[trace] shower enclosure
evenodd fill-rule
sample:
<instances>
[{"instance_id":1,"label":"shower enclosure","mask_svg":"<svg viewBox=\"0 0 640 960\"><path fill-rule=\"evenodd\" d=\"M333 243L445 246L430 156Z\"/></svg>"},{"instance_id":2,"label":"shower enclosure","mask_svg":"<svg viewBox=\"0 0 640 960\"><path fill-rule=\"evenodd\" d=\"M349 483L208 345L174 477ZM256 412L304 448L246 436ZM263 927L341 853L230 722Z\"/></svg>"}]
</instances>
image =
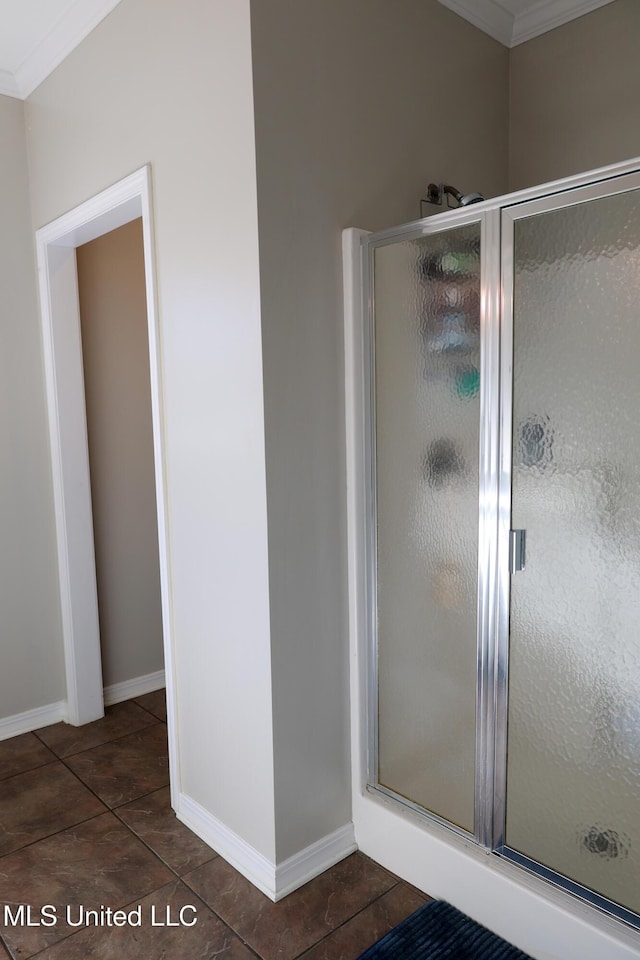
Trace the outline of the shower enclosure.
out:
<instances>
[{"instance_id":1,"label":"shower enclosure","mask_svg":"<svg viewBox=\"0 0 640 960\"><path fill-rule=\"evenodd\" d=\"M364 321L365 606L368 649L368 787L564 888L633 926L640 926L640 285L640 163L631 164L451 212L361 238Z\"/></svg>"}]
</instances>

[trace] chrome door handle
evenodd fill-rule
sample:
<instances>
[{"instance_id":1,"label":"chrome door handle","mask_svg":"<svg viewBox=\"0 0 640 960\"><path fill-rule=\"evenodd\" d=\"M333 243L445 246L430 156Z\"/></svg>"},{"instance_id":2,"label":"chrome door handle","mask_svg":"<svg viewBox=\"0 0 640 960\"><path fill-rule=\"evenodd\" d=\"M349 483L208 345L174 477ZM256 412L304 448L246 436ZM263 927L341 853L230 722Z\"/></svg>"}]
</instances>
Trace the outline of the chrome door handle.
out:
<instances>
[{"instance_id":1,"label":"chrome door handle","mask_svg":"<svg viewBox=\"0 0 640 960\"><path fill-rule=\"evenodd\" d=\"M512 529L509 533L509 570L512 575L525 569L526 553L526 530L522 529Z\"/></svg>"}]
</instances>

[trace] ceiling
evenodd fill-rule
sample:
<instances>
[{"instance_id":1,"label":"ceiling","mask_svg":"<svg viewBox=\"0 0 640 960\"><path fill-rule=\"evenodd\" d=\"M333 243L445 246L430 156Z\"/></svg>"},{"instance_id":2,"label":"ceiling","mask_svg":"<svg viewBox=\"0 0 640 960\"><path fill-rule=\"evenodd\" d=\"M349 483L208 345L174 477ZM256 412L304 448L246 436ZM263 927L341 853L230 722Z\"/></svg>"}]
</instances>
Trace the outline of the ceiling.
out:
<instances>
[{"instance_id":1,"label":"ceiling","mask_svg":"<svg viewBox=\"0 0 640 960\"><path fill-rule=\"evenodd\" d=\"M0 0L0 93L25 99L114 8L121 0ZM511 47L613 1L609 0L440 0L441 3L505 45Z\"/></svg>"},{"instance_id":2,"label":"ceiling","mask_svg":"<svg viewBox=\"0 0 640 960\"><path fill-rule=\"evenodd\" d=\"M23 99L29 95L62 60L110 13L120 0L0 0L0 93Z\"/></svg>"},{"instance_id":3,"label":"ceiling","mask_svg":"<svg viewBox=\"0 0 640 960\"><path fill-rule=\"evenodd\" d=\"M508 47L522 43L609 3L614 0L438 0L445 6L461 16Z\"/></svg>"}]
</instances>

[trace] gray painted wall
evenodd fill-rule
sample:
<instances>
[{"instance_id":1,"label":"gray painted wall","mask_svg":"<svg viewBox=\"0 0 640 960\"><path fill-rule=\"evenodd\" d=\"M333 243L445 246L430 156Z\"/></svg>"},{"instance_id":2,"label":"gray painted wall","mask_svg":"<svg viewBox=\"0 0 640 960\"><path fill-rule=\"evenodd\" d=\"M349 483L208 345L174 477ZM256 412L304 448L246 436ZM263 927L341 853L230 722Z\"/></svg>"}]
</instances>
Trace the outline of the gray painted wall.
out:
<instances>
[{"instance_id":1,"label":"gray painted wall","mask_svg":"<svg viewBox=\"0 0 640 960\"><path fill-rule=\"evenodd\" d=\"M151 163L162 379L161 399L166 458L166 506L170 546L170 622L174 646L180 782L173 785L269 859L275 855L262 371L260 323L255 155L248 0L123 0L28 98L25 110L33 223L38 228L144 165Z\"/></svg>"},{"instance_id":2,"label":"gray painted wall","mask_svg":"<svg viewBox=\"0 0 640 960\"><path fill-rule=\"evenodd\" d=\"M510 133L510 190L517 190L640 155L640 60L638 39L640 35L640 4L635 0L616 1L511 50Z\"/></svg>"},{"instance_id":3,"label":"gray painted wall","mask_svg":"<svg viewBox=\"0 0 640 960\"><path fill-rule=\"evenodd\" d=\"M320 0L254 0L251 11L257 159L268 510L273 685L277 855L279 861L349 821L348 650L346 627L346 595L341 230L348 225L376 229L417 218L427 182L447 179L467 191L479 189L489 196L507 191L508 51L433 0Z\"/></svg>"},{"instance_id":4,"label":"gray painted wall","mask_svg":"<svg viewBox=\"0 0 640 960\"><path fill-rule=\"evenodd\" d=\"M30 215L24 125L24 104L16 99L0 96L0 291L0 448L2 452L0 473L0 719L65 699L65 686L54 530L53 502L41 354L41 340L36 295L35 270Z\"/></svg>"}]
</instances>

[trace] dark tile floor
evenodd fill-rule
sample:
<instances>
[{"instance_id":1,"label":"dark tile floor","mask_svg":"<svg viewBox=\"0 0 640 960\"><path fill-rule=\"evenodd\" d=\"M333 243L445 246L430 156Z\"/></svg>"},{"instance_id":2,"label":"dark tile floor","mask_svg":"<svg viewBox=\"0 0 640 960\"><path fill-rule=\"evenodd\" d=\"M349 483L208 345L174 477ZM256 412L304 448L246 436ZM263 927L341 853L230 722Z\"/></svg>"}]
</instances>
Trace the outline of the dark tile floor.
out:
<instances>
[{"instance_id":1,"label":"dark tile floor","mask_svg":"<svg viewBox=\"0 0 640 960\"><path fill-rule=\"evenodd\" d=\"M303 955L305 960L355 960L363 950L425 902L426 897L357 852L275 905L175 818L169 802L165 693L160 691L108 708L104 719L77 729L61 723L0 743L0 959L38 957L44 960L165 960L256 960L292 960ZM79 916L80 904L87 910L122 909L130 916L124 926L86 926ZM182 907L185 925L178 925Z\"/></svg>"}]
</instances>

